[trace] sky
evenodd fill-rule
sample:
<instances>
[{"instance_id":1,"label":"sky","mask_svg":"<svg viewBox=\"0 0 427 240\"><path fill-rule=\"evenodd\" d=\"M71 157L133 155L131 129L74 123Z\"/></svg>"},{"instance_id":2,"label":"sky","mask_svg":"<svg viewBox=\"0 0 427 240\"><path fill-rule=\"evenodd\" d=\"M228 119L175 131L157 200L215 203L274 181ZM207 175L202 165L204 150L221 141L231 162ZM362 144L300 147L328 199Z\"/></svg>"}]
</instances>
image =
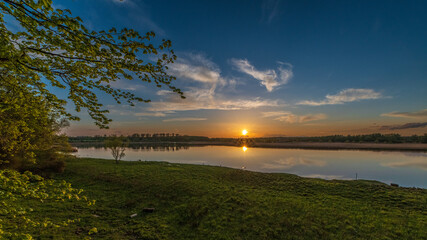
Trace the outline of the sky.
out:
<instances>
[{"instance_id":1,"label":"sky","mask_svg":"<svg viewBox=\"0 0 427 240\"><path fill-rule=\"evenodd\" d=\"M130 91L141 97L151 99L152 103L139 103L134 107L116 104L110 96L100 94L101 101L110 111L109 117L113 119L109 130L99 130L85 112L77 114L83 119L79 122L73 122L65 131L69 136L144 133L159 133L163 132L214 137L238 137L243 129L247 129L252 137L287 136L315 136L341 134L397 133L407 135L427 133L427 1L284 1L276 0L254 1L204 1L80 0L54 0L54 7L70 9L74 16L80 16L89 29L98 30L128 27L141 32L154 31L157 39L170 39L178 59L169 68L168 73L177 77L174 85L182 90L187 98L183 100L165 89L138 82L119 79L113 86Z\"/></svg>"}]
</instances>

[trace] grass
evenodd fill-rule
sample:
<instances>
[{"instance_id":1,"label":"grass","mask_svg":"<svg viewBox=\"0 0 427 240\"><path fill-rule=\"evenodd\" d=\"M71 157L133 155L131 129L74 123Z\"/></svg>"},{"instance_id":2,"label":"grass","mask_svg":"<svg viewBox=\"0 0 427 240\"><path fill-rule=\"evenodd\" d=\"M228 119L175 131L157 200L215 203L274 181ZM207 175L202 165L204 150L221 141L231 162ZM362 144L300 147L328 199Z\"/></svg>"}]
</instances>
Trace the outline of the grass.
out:
<instances>
[{"instance_id":1,"label":"grass","mask_svg":"<svg viewBox=\"0 0 427 240\"><path fill-rule=\"evenodd\" d=\"M64 173L54 178L69 181L74 187L84 189L87 196L98 201L93 207L78 207L62 203L32 203L34 217L63 221L69 218L81 220L63 228L33 233L36 238L47 239L82 239L88 236L90 229L96 227L97 233L89 235L94 239L427 239L427 189L420 189L391 187L375 181L348 181L312 179L304 178L289 174L268 174L221 167L166 163L162 162L123 162L116 164L111 160L91 159L69 159ZM144 213L143 208L155 208L154 213ZM136 217L129 217L136 212Z\"/></svg>"}]
</instances>

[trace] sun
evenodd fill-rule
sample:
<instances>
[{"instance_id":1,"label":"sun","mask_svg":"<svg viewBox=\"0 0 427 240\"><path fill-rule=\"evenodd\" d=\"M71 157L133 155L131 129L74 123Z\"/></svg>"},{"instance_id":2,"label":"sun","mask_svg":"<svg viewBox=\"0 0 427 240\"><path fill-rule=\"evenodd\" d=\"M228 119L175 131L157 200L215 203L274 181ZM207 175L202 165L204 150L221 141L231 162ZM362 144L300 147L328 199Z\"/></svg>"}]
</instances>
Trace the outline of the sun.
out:
<instances>
[{"instance_id":1,"label":"sun","mask_svg":"<svg viewBox=\"0 0 427 240\"><path fill-rule=\"evenodd\" d=\"M245 129L243 130L242 131L242 135L247 135L248 131Z\"/></svg>"},{"instance_id":2,"label":"sun","mask_svg":"<svg viewBox=\"0 0 427 240\"><path fill-rule=\"evenodd\" d=\"M245 146L242 147L243 152L246 152L248 148Z\"/></svg>"}]
</instances>

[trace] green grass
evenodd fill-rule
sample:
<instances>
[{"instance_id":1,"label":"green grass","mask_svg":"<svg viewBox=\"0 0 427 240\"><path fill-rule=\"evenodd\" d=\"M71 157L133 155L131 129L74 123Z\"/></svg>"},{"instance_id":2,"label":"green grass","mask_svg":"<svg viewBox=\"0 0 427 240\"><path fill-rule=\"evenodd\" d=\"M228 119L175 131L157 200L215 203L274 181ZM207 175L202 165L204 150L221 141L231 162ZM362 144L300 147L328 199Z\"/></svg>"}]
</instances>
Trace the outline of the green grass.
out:
<instances>
[{"instance_id":1,"label":"green grass","mask_svg":"<svg viewBox=\"0 0 427 240\"><path fill-rule=\"evenodd\" d=\"M427 190L391 187L375 181L332 181L304 178L288 174L267 174L220 167L165 163L159 162L122 162L116 165L113 161L96 159L69 159L64 173L54 178L71 182L73 187L85 189L85 195L97 201L94 207L77 207L72 204L56 203L31 203L34 210L31 214L39 218L49 218L55 221L62 221L68 218L77 218L81 220L64 228L33 233L35 238L50 239L82 239L87 236L90 229L96 227L98 232L89 236L95 239L427 239ZM142 213L143 208L155 208L154 213ZM129 216L135 213L139 214L133 218Z\"/></svg>"}]
</instances>

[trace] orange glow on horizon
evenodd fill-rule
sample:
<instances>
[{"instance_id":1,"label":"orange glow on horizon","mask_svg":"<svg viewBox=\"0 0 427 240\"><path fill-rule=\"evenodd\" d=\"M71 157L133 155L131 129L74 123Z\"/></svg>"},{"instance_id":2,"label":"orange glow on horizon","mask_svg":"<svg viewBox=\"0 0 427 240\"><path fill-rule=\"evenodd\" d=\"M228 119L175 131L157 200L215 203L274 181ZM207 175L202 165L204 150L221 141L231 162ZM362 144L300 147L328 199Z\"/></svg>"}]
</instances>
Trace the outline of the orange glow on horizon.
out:
<instances>
[{"instance_id":1,"label":"orange glow on horizon","mask_svg":"<svg viewBox=\"0 0 427 240\"><path fill-rule=\"evenodd\" d=\"M72 122L70 127L66 128L61 131L69 136L84 136L109 135L113 134L120 135L131 135L135 133L174 133L182 135L197 136L204 136L212 138L230 138L247 137L249 133L248 129L250 129L250 138L267 137L300 137L342 135L353 135L379 133L386 134L397 133L405 136L420 135L420 129L415 128L413 129L383 130L379 131L379 127L373 126L372 120L362 120L358 119L349 121L332 121L329 123L314 124L306 123L301 124L297 123L292 124L275 121L269 123L255 122L241 122L236 120L236 122L217 122L209 123L206 121L201 121L196 124L190 121L188 123L180 122L183 125L174 126L172 122L160 122L150 123L146 126L141 125L141 121L121 123L116 121L111 122L110 129L99 129L91 123L79 122ZM397 120L383 120L382 125L389 125L402 124ZM242 135L244 130L248 131L246 135Z\"/></svg>"}]
</instances>

